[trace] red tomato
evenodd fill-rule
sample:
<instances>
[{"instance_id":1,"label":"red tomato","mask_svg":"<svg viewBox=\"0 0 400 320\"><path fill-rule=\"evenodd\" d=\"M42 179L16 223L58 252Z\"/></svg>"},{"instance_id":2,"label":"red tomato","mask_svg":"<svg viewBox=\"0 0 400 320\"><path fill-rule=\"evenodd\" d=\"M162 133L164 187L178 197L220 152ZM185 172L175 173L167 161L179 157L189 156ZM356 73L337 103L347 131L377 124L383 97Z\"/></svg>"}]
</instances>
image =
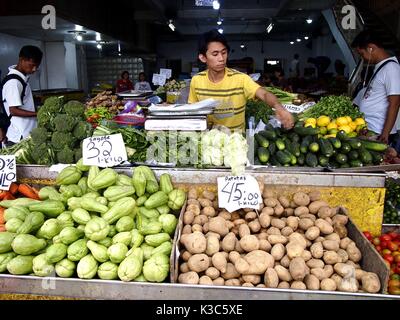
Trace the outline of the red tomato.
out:
<instances>
[{"instance_id":1,"label":"red tomato","mask_svg":"<svg viewBox=\"0 0 400 320\"><path fill-rule=\"evenodd\" d=\"M376 246L380 245L380 239L377 237L373 239L372 242L375 246Z\"/></svg>"},{"instance_id":2,"label":"red tomato","mask_svg":"<svg viewBox=\"0 0 400 320\"><path fill-rule=\"evenodd\" d=\"M369 240L373 240L371 239L373 238L371 233L368 231L364 231L363 233L365 237Z\"/></svg>"},{"instance_id":3,"label":"red tomato","mask_svg":"<svg viewBox=\"0 0 400 320\"><path fill-rule=\"evenodd\" d=\"M386 241L390 241L392 240L390 235L385 234L381 236L380 235L380 240L381 242Z\"/></svg>"},{"instance_id":4,"label":"red tomato","mask_svg":"<svg viewBox=\"0 0 400 320\"><path fill-rule=\"evenodd\" d=\"M388 243L387 248L392 251L396 251L398 250L398 246L395 242L391 241L389 242Z\"/></svg>"},{"instance_id":5,"label":"red tomato","mask_svg":"<svg viewBox=\"0 0 400 320\"><path fill-rule=\"evenodd\" d=\"M386 235L390 236L391 239L394 240L398 237L398 234L395 232L389 232L391 233L387 233Z\"/></svg>"},{"instance_id":6,"label":"red tomato","mask_svg":"<svg viewBox=\"0 0 400 320\"><path fill-rule=\"evenodd\" d=\"M391 287L400 287L400 280L389 280L388 286Z\"/></svg>"},{"instance_id":7,"label":"red tomato","mask_svg":"<svg viewBox=\"0 0 400 320\"><path fill-rule=\"evenodd\" d=\"M394 259L392 255L390 254L384 254L383 258L389 262L391 265L394 261Z\"/></svg>"},{"instance_id":8,"label":"red tomato","mask_svg":"<svg viewBox=\"0 0 400 320\"><path fill-rule=\"evenodd\" d=\"M389 249L383 249L382 251L382 255L388 255L389 254L390 256L391 252Z\"/></svg>"},{"instance_id":9,"label":"red tomato","mask_svg":"<svg viewBox=\"0 0 400 320\"><path fill-rule=\"evenodd\" d=\"M381 252L382 249L380 245L378 245L375 247L378 252Z\"/></svg>"},{"instance_id":10,"label":"red tomato","mask_svg":"<svg viewBox=\"0 0 400 320\"><path fill-rule=\"evenodd\" d=\"M388 241L382 240L381 241L380 246L384 249L386 249L388 244Z\"/></svg>"}]
</instances>

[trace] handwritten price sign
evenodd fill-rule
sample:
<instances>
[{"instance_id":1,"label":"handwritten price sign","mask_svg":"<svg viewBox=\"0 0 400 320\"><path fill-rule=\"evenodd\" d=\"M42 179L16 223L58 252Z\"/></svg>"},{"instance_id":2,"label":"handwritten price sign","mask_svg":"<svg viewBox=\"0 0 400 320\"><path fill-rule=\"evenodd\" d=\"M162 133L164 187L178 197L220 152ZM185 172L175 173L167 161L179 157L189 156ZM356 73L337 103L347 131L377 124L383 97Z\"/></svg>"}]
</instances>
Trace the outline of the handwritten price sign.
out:
<instances>
[{"instance_id":1,"label":"handwritten price sign","mask_svg":"<svg viewBox=\"0 0 400 320\"><path fill-rule=\"evenodd\" d=\"M15 156L13 155L2 155L4 156L0 156L0 190L9 190L11 183L16 181L17 180L16 169L16 165Z\"/></svg>"},{"instance_id":2,"label":"handwritten price sign","mask_svg":"<svg viewBox=\"0 0 400 320\"><path fill-rule=\"evenodd\" d=\"M231 176L221 177L217 179L218 183L218 199L220 208L225 208L227 211L232 212L242 208L251 208L258 209L262 201L262 199L259 187L257 180L254 177L247 175L243 176Z\"/></svg>"},{"instance_id":3,"label":"handwritten price sign","mask_svg":"<svg viewBox=\"0 0 400 320\"><path fill-rule=\"evenodd\" d=\"M84 165L95 165L101 167L113 167L118 165L127 160L127 155L124 142L121 134L117 134L113 135L101 136L96 137L92 137L88 138L83 141L83 161Z\"/></svg>"}]
</instances>

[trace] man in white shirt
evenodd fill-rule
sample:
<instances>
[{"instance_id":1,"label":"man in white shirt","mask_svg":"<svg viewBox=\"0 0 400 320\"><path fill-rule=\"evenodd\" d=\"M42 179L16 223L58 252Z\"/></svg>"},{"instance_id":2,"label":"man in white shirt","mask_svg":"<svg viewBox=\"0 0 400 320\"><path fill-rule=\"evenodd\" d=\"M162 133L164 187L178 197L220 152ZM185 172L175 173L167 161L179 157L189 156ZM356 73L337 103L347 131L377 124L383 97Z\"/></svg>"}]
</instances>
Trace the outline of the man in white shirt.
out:
<instances>
[{"instance_id":1,"label":"man in white shirt","mask_svg":"<svg viewBox=\"0 0 400 320\"><path fill-rule=\"evenodd\" d=\"M5 132L7 139L6 145L11 145L17 143L28 136L33 128L37 126L36 114L32 92L31 88L28 82L30 75L37 71L43 56L42 52L37 46L24 46L19 53L19 57L18 64L13 66L9 67L9 73L2 83L2 99L4 108L7 114L10 118L10 124L8 128L1 128L1 133L0 135L1 141L5 142Z\"/></svg>"},{"instance_id":2,"label":"man in white shirt","mask_svg":"<svg viewBox=\"0 0 400 320\"><path fill-rule=\"evenodd\" d=\"M299 59L299 54L295 54L294 57L294 58L291 62L289 70L290 73L290 77L295 78L299 77L300 76Z\"/></svg>"},{"instance_id":3,"label":"man in white shirt","mask_svg":"<svg viewBox=\"0 0 400 320\"><path fill-rule=\"evenodd\" d=\"M392 142L393 137L396 132L395 124L400 104L400 66L396 57L392 56L384 49L381 39L371 31L365 30L356 37L351 45L354 47L366 63L375 65L373 74L369 82L365 84L366 86L359 94L356 100L361 112L365 113L365 119L369 129L375 133L380 141L387 143Z\"/></svg>"}]
</instances>

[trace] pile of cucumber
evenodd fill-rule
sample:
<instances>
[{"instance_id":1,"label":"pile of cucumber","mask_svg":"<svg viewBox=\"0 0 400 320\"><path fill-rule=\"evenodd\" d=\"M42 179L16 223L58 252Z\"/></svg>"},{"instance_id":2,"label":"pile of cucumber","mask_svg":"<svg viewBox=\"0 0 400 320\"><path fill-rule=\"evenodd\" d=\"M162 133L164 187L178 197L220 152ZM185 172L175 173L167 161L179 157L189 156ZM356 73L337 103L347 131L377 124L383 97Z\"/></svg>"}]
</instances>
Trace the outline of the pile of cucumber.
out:
<instances>
[{"instance_id":1,"label":"pile of cucumber","mask_svg":"<svg viewBox=\"0 0 400 320\"><path fill-rule=\"evenodd\" d=\"M265 129L255 134L254 139L255 149L255 165L261 165L284 166L298 166L340 168L360 167L365 166L378 165L383 161L384 153L388 146L383 143L356 138L351 138L343 131L339 131L335 137L325 138L319 136L319 128L305 127L299 121L292 130L286 130L279 128L274 128L270 124L266 125Z\"/></svg>"}]
</instances>

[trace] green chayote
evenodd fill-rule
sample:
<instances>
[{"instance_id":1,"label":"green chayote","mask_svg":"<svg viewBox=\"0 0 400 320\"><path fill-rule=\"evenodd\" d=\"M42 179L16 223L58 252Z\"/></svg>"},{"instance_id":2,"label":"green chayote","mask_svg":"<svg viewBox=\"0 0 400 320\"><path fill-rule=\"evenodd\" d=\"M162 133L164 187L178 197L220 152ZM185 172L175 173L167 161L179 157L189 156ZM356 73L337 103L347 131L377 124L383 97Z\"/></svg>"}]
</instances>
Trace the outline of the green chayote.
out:
<instances>
[{"instance_id":1,"label":"green chayote","mask_svg":"<svg viewBox=\"0 0 400 320\"><path fill-rule=\"evenodd\" d=\"M7 269L10 274L17 275L23 275L32 273L33 271L32 266L33 268L33 262L34 256L28 255L18 255L9 261L7 265Z\"/></svg>"},{"instance_id":2,"label":"green chayote","mask_svg":"<svg viewBox=\"0 0 400 320\"><path fill-rule=\"evenodd\" d=\"M115 263L119 263L123 261L128 251L128 247L125 244L121 243L117 243L112 245L107 249L107 253L109 257L111 262Z\"/></svg>"},{"instance_id":3,"label":"green chayote","mask_svg":"<svg viewBox=\"0 0 400 320\"><path fill-rule=\"evenodd\" d=\"M52 263L48 262L47 258L45 253L39 255L35 257L34 258L32 262L33 266L32 268L34 273L36 276L45 277L49 276L53 273L55 269Z\"/></svg>"},{"instance_id":4,"label":"green chayote","mask_svg":"<svg viewBox=\"0 0 400 320\"><path fill-rule=\"evenodd\" d=\"M87 246L87 240L85 239L80 239L69 245L68 250L67 248L68 259L72 261L78 261L80 260L89 253L89 250Z\"/></svg>"},{"instance_id":5,"label":"green chayote","mask_svg":"<svg viewBox=\"0 0 400 320\"><path fill-rule=\"evenodd\" d=\"M56 263L62 260L67 255L67 251L68 247L63 243L57 243L50 246L46 249L46 257L47 261L51 264Z\"/></svg>"},{"instance_id":6,"label":"green chayote","mask_svg":"<svg viewBox=\"0 0 400 320\"><path fill-rule=\"evenodd\" d=\"M92 254L88 254L79 261L77 267L77 273L79 278L84 279L91 279L96 275L98 267L98 263L96 259L94 258Z\"/></svg>"},{"instance_id":7,"label":"green chayote","mask_svg":"<svg viewBox=\"0 0 400 320\"><path fill-rule=\"evenodd\" d=\"M110 259L109 258L107 251L107 247L106 247L95 242L91 240L90 239L87 243L87 246L93 256L97 261L101 263L105 262Z\"/></svg>"},{"instance_id":8,"label":"green chayote","mask_svg":"<svg viewBox=\"0 0 400 320\"><path fill-rule=\"evenodd\" d=\"M118 265L109 261L106 262L101 264L98 268L97 273L100 279L107 280L114 280L118 279Z\"/></svg>"},{"instance_id":9,"label":"green chayote","mask_svg":"<svg viewBox=\"0 0 400 320\"><path fill-rule=\"evenodd\" d=\"M56 273L59 277L66 278L72 277L72 276L74 273L76 268L76 264L72 261L71 261L67 258L60 261L55 265L55 269Z\"/></svg>"},{"instance_id":10,"label":"green chayote","mask_svg":"<svg viewBox=\"0 0 400 320\"><path fill-rule=\"evenodd\" d=\"M100 217L93 217L86 225L85 229L85 233L86 237L93 241L98 241L103 239L107 237L108 234L110 229L110 225L107 222L107 221Z\"/></svg>"},{"instance_id":11,"label":"green chayote","mask_svg":"<svg viewBox=\"0 0 400 320\"><path fill-rule=\"evenodd\" d=\"M169 272L170 265L169 264L169 257L164 254L158 254L154 255L144 263L143 268L143 274L145 278L149 281L154 282L160 282L164 281L167 277Z\"/></svg>"}]
</instances>

